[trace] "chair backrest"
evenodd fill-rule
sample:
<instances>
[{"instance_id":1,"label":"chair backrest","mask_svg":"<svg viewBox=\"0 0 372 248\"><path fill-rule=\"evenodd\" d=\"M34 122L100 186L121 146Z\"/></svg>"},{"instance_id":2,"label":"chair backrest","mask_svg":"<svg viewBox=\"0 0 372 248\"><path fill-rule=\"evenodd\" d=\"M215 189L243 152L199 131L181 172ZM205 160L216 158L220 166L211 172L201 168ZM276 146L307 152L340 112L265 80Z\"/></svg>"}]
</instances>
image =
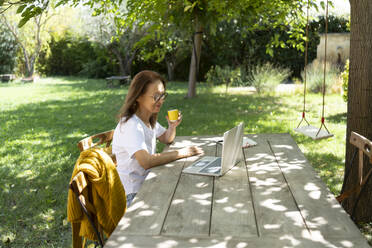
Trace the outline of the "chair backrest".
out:
<instances>
[{"instance_id":1,"label":"chair backrest","mask_svg":"<svg viewBox=\"0 0 372 248\"><path fill-rule=\"evenodd\" d=\"M104 132L93 135L85 138L78 142L77 146L81 152L90 148L97 147L104 145L105 147L109 147L111 144L114 132L114 130L110 130L105 132ZM114 163L117 164L115 155L111 154L110 155Z\"/></svg>"},{"instance_id":2,"label":"chair backrest","mask_svg":"<svg viewBox=\"0 0 372 248\"><path fill-rule=\"evenodd\" d=\"M367 173L363 174L364 168L363 170L364 163L363 159L365 154L369 159L369 161L372 165L372 142L366 138L359 134L351 131L350 139L350 143L358 149L355 152L351 161L351 167L353 164L354 158L357 153L359 154L358 175L358 179L350 189L346 191L344 191L345 184L348 180L350 173L345 173L343 185L340 195L335 198L341 203L346 199L352 196L356 197L355 198L354 204L351 211L351 218L354 219L357 207L360 197L363 193L365 189L365 185L367 185L368 181L371 177L372 173L372 166Z\"/></svg>"},{"instance_id":3,"label":"chair backrest","mask_svg":"<svg viewBox=\"0 0 372 248\"><path fill-rule=\"evenodd\" d=\"M358 178L358 182L361 186L364 180L363 175L363 160L364 154L369 158L371 165L372 163L372 142L366 138L354 132L351 132L350 141L350 143L357 147L359 151L359 163Z\"/></svg>"},{"instance_id":4,"label":"chair backrest","mask_svg":"<svg viewBox=\"0 0 372 248\"><path fill-rule=\"evenodd\" d=\"M112 141L114 130L110 130L105 132L100 133L87 137L82 140L78 142L78 148L82 151L86 150L93 147L96 147L102 144L106 144L106 147L109 147Z\"/></svg>"},{"instance_id":5,"label":"chair backrest","mask_svg":"<svg viewBox=\"0 0 372 248\"><path fill-rule=\"evenodd\" d=\"M102 228L100 226L98 222L97 217L95 214L95 209L91 201L91 195L89 183L84 173L80 171L72 180L70 184L70 188L74 193L84 213L87 217L95 232L98 239L99 243L103 248L103 240L104 240ZM73 240L73 247L85 247L85 238L83 243L81 242L81 238Z\"/></svg>"}]
</instances>

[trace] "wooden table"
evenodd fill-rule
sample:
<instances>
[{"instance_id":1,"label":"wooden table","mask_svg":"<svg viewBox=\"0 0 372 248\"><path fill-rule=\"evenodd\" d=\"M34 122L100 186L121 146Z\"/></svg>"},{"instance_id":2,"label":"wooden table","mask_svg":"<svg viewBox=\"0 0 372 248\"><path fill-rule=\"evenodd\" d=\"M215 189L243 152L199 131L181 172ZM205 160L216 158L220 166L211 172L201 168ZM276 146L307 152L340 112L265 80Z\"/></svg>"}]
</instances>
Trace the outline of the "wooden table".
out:
<instances>
[{"instance_id":1,"label":"wooden table","mask_svg":"<svg viewBox=\"0 0 372 248\"><path fill-rule=\"evenodd\" d=\"M106 77L107 86L112 87L114 86L114 81L119 81L119 84L124 84L128 83L129 85L130 81L130 76L109 76L111 77Z\"/></svg>"},{"instance_id":2,"label":"wooden table","mask_svg":"<svg viewBox=\"0 0 372 248\"><path fill-rule=\"evenodd\" d=\"M259 134L246 136L258 142L257 146L244 149L246 160L241 162L221 178L180 173L182 169L198 158L194 156L152 169L132 204L104 247L266 247L308 247L312 248L323 247L369 247L365 239L357 228L313 169L289 134ZM203 136L205 137L178 137L170 149L193 145L203 146L206 154L214 155L216 147L215 143L220 137Z\"/></svg>"}]
</instances>

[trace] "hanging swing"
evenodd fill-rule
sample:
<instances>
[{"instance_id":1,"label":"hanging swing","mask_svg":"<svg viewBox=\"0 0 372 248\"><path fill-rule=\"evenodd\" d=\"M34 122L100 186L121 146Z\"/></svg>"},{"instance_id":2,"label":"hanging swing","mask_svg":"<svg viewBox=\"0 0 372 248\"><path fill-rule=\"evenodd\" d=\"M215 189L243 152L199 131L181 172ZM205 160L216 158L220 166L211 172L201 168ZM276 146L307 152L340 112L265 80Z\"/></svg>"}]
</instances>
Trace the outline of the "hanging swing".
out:
<instances>
[{"instance_id":1,"label":"hanging swing","mask_svg":"<svg viewBox=\"0 0 372 248\"><path fill-rule=\"evenodd\" d=\"M324 70L324 75L322 91L323 95L322 114L321 120L321 124L320 128L317 128L309 124L309 123L306 119L305 115L306 109L306 93L307 73L308 51L309 15L309 0L308 0L307 11L306 37L305 57L304 78L304 96L302 118L298 125L294 130L295 131L310 137L314 140L324 139L334 136L329 131L325 125L324 111L325 105L325 93L326 71L327 45L328 18L328 0L326 2L326 6L325 29L325 47ZM307 125L300 127L300 126L303 121L306 122ZM324 127L324 129L321 128Z\"/></svg>"}]
</instances>

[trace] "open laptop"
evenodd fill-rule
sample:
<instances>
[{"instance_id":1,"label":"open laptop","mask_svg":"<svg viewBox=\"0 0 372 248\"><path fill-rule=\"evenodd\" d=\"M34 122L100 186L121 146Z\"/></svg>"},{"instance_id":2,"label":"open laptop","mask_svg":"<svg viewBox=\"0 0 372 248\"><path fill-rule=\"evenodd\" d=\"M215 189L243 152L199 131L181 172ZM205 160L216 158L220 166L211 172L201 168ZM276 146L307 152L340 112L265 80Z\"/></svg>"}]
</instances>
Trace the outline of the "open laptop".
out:
<instances>
[{"instance_id":1,"label":"open laptop","mask_svg":"<svg viewBox=\"0 0 372 248\"><path fill-rule=\"evenodd\" d=\"M242 156L242 147L243 135L244 127L242 122L239 125L225 132L223 137L222 152L222 156L220 157L205 156L200 159L192 164L188 167L182 170L185 173L196 174L200 175L219 176L223 175L235 165Z\"/></svg>"}]
</instances>

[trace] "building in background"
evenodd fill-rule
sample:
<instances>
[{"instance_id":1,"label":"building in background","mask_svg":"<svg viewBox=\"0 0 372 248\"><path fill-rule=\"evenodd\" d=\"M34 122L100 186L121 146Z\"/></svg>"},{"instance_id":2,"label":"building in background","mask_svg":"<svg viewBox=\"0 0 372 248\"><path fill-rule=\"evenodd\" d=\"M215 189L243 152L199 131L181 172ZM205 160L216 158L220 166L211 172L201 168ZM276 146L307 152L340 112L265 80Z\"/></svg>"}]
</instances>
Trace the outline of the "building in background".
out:
<instances>
[{"instance_id":1,"label":"building in background","mask_svg":"<svg viewBox=\"0 0 372 248\"><path fill-rule=\"evenodd\" d=\"M338 66L341 70L345 64L347 59L349 59L350 49L350 33L327 33L327 61ZM320 42L317 48L317 60L324 61L325 51L325 34L320 34Z\"/></svg>"}]
</instances>

